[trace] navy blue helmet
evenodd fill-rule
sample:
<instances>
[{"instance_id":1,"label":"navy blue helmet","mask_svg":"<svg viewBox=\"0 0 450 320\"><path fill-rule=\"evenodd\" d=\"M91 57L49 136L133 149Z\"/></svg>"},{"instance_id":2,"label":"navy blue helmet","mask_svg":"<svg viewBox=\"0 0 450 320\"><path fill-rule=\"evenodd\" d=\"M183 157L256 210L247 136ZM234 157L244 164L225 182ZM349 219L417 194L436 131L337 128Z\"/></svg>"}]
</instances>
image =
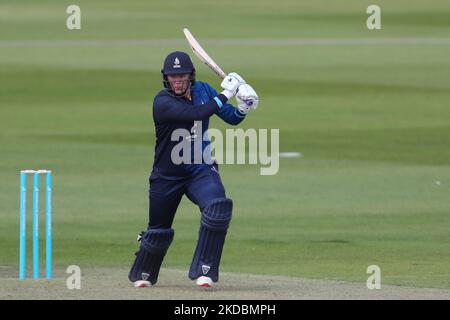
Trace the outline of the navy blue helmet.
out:
<instances>
[{"instance_id":1,"label":"navy blue helmet","mask_svg":"<svg viewBox=\"0 0 450 320\"><path fill-rule=\"evenodd\" d=\"M167 75L186 74L190 74L191 87L195 82L195 70L194 66L190 57L186 52L176 51L171 53L165 58L163 68L161 71L163 78L163 83L164 87L170 90L170 85L167 79Z\"/></svg>"}]
</instances>

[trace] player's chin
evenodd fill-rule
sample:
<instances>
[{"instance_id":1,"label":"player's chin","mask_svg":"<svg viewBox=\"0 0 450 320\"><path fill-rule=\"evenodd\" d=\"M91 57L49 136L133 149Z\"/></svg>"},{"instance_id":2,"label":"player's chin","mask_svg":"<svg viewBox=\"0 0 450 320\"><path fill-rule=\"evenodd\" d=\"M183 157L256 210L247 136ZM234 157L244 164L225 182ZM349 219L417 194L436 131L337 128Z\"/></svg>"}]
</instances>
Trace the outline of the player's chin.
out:
<instances>
[{"instance_id":1,"label":"player's chin","mask_svg":"<svg viewBox=\"0 0 450 320\"><path fill-rule=\"evenodd\" d=\"M175 94L179 95L183 94L186 90L186 88L184 87L180 88L175 88L172 90L176 93Z\"/></svg>"}]
</instances>

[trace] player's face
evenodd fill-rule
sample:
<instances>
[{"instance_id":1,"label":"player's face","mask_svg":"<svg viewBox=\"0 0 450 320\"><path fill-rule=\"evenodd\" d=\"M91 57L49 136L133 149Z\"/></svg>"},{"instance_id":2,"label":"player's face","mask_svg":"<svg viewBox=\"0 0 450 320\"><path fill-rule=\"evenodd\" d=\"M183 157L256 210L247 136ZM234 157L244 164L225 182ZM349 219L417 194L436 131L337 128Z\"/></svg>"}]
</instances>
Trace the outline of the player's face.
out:
<instances>
[{"instance_id":1,"label":"player's face","mask_svg":"<svg viewBox=\"0 0 450 320\"><path fill-rule=\"evenodd\" d=\"M173 90L178 96L187 90L190 83L190 74L181 74L179 75L168 75L167 78Z\"/></svg>"}]
</instances>

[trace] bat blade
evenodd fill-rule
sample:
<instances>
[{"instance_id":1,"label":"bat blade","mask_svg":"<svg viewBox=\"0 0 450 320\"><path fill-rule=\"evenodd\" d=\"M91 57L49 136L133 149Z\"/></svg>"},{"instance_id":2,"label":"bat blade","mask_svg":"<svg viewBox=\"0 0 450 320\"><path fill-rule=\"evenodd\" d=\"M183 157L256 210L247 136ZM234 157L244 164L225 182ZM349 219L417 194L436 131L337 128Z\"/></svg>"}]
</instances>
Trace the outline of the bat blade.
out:
<instances>
[{"instance_id":1,"label":"bat blade","mask_svg":"<svg viewBox=\"0 0 450 320\"><path fill-rule=\"evenodd\" d=\"M222 79L226 77L226 74L217 64L206 52L201 46L192 34L187 28L184 28L183 31L188 42L192 50L196 56Z\"/></svg>"}]
</instances>

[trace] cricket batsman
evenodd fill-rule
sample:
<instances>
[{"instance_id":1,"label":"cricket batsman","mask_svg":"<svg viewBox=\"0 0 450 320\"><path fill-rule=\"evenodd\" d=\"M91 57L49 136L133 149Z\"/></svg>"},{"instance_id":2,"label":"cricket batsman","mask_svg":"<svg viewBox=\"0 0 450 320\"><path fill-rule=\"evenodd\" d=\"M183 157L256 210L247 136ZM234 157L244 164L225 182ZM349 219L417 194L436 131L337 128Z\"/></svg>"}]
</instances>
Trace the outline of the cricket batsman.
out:
<instances>
[{"instance_id":1,"label":"cricket batsman","mask_svg":"<svg viewBox=\"0 0 450 320\"><path fill-rule=\"evenodd\" d=\"M149 287L157 282L159 271L165 255L174 237L172 225L177 208L184 194L199 207L201 213L200 226L197 243L189 271L189 278L199 286L211 287L219 278L219 267L226 234L231 220L233 204L231 199L227 198L219 173L218 165L214 162L205 160L204 156L198 161L183 162L173 161L173 149L182 140L201 147L201 154L210 153L210 142L205 132L208 128L209 118L216 115L228 124L236 125L243 121L250 110L257 108L259 99L255 91L236 73L229 73L221 83L222 90L220 94L206 82L196 81L195 68L188 54L176 50L166 57L161 71L164 88L155 97L153 103L153 118L155 126L156 139L154 163L149 179L149 221L147 230L140 235L140 248L135 254L135 260L129 273L129 280L137 287ZM184 129L191 134L174 140L172 134L176 129ZM236 107L229 103L230 98L236 96ZM193 146L191 157L198 151Z\"/></svg>"}]
</instances>

